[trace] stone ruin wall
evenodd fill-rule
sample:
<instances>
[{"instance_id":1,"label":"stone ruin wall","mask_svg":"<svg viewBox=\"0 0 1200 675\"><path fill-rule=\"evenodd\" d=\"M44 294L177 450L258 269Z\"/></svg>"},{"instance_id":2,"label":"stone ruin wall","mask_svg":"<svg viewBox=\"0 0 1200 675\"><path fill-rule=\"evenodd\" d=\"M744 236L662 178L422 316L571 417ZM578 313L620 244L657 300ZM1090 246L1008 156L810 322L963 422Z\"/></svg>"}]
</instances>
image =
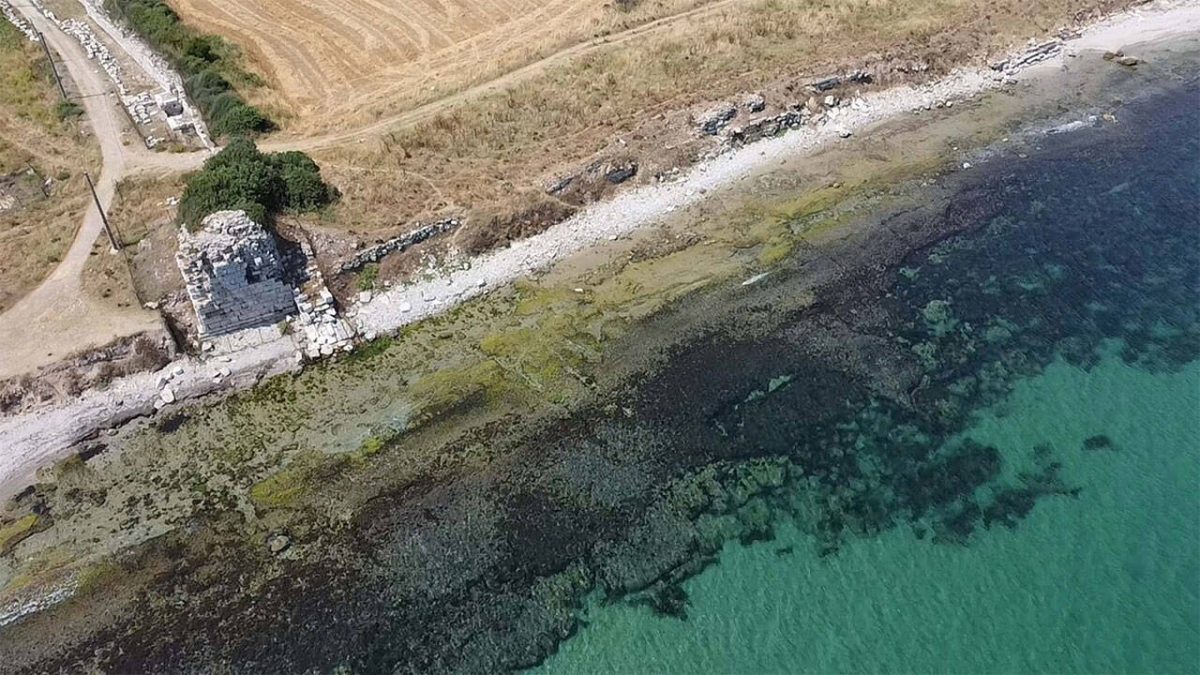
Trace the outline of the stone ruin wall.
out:
<instances>
[{"instance_id":1,"label":"stone ruin wall","mask_svg":"<svg viewBox=\"0 0 1200 675\"><path fill-rule=\"evenodd\" d=\"M188 295L196 312L200 338L214 336L254 327L274 324L297 312L292 288L284 279L284 269L276 242L267 230L249 218L244 211L220 211L207 216L194 233L181 228L176 259L186 284Z\"/></svg>"}]
</instances>

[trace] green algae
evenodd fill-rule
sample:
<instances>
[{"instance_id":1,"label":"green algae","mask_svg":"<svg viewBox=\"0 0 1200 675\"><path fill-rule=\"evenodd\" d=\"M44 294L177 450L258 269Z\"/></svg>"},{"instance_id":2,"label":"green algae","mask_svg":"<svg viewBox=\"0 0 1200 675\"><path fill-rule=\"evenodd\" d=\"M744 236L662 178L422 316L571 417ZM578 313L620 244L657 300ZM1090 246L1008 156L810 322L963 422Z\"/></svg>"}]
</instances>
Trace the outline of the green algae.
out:
<instances>
[{"instance_id":1,"label":"green algae","mask_svg":"<svg viewBox=\"0 0 1200 675\"><path fill-rule=\"evenodd\" d=\"M39 530L39 526L44 529L49 524L41 522L39 516L35 514L29 514L0 527L0 556L9 553L19 543Z\"/></svg>"},{"instance_id":2,"label":"green algae","mask_svg":"<svg viewBox=\"0 0 1200 675\"><path fill-rule=\"evenodd\" d=\"M77 575L76 593L81 596L101 591L109 584L115 581L120 577L121 567L110 561L103 561L84 568Z\"/></svg>"},{"instance_id":3,"label":"green algae","mask_svg":"<svg viewBox=\"0 0 1200 675\"><path fill-rule=\"evenodd\" d=\"M295 455L283 469L252 485L249 490L249 497L256 506L265 509L289 509L297 507L313 486L330 482L338 478L351 462L351 457L344 454L325 454L314 451L307 451Z\"/></svg>"}]
</instances>

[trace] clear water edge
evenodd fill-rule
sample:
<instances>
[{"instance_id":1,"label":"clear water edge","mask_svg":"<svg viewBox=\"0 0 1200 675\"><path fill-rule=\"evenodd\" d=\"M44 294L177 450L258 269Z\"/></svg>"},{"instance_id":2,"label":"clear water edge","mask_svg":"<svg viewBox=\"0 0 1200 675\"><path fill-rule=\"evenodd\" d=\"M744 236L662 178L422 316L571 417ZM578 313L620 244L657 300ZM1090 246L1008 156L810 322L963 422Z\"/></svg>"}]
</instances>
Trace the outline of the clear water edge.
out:
<instances>
[{"instance_id":1,"label":"clear water edge","mask_svg":"<svg viewBox=\"0 0 1200 675\"><path fill-rule=\"evenodd\" d=\"M1079 496L1040 499L1033 512L1014 529L994 527L965 546L935 544L904 527L847 543L834 557L818 558L812 539L783 522L774 541L745 546L729 542L716 565L683 584L690 598L687 621L655 616L648 608L621 603L591 606L579 635L565 642L540 670L551 673L936 673L1044 672L1049 673L1187 673L1200 671L1200 418L1200 361L1173 373L1151 373L1125 364L1111 353L1090 371L1057 361L1040 375L1019 382L1009 400L980 414L977 424L961 434L1002 450L1006 467L1020 466L1036 444L1050 444L1062 459L1065 482L1083 488ZM1082 441L1100 433L1113 440L1114 449L1086 450Z\"/></svg>"}]
</instances>

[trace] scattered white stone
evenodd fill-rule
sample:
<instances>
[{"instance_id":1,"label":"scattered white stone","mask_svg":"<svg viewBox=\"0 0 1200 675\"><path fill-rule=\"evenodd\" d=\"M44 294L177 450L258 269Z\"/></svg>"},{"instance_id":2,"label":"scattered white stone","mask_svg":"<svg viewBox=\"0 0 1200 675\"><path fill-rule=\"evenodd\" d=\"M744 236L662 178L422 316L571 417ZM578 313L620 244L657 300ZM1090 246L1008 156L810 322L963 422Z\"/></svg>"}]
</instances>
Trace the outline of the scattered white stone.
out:
<instances>
[{"instance_id":1,"label":"scattered white stone","mask_svg":"<svg viewBox=\"0 0 1200 675\"><path fill-rule=\"evenodd\" d=\"M290 538L282 534L277 534L270 538L267 543L269 551L273 554L278 554L287 549L290 545Z\"/></svg>"},{"instance_id":2,"label":"scattered white stone","mask_svg":"<svg viewBox=\"0 0 1200 675\"><path fill-rule=\"evenodd\" d=\"M173 403L176 399L175 393L171 387L168 386L163 388L160 392L160 398L163 403L168 404Z\"/></svg>"}]
</instances>

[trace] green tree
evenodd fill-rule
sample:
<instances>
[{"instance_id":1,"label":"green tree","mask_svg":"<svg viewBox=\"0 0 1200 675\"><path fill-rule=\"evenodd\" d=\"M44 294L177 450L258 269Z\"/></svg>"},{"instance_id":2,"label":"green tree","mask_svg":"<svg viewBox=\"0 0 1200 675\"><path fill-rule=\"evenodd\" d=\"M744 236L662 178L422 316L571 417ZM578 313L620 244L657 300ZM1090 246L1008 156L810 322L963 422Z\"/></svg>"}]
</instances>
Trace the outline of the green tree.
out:
<instances>
[{"instance_id":1,"label":"green tree","mask_svg":"<svg viewBox=\"0 0 1200 675\"><path fill-rule=\"evenodd\" d=\"M292 152L275 155L264 154L248 139L240 138L233 141L205 163L202 169L189 178L179 205L179 219L185 226L193 227L209 214L221 210L245 210L258 222L266 224L273 215L284 210L303 212L319 208L336 199L338 193L321 179L319 166L304 153Z\"/></svg>"}]
</instances>

